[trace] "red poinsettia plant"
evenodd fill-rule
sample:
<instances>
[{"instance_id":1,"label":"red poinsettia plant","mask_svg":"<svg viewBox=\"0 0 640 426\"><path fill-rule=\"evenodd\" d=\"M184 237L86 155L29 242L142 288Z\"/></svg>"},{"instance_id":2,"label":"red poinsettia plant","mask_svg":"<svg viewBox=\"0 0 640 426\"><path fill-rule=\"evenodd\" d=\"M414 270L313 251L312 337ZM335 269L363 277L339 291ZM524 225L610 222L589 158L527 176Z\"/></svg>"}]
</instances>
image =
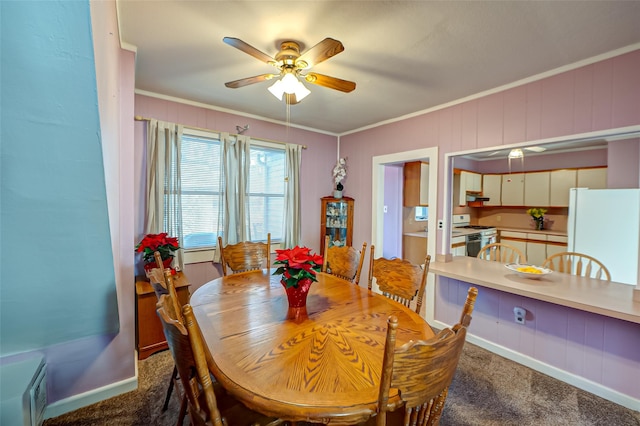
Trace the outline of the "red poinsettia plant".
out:
<instances>
[{"instance_id":1,"label":"red poinsettia plant","mask_svg":"<svg viewBox=\"0 0 640 426\"><path fill-rule=\"evenodd\" d=\"M316 273L321 271L323 260L322 256L316 254L312 254L310 248L297 246L291 249L276 250L277 256L274 264L280 265L272 275L282 275L286 288L293 287L298 288L298 283L305 279L313 281L317 281L316 277Z\"/></svg>"},{"instance_id":2,"label":"red poinsettia plant","mask_svg":"<svg viewBox=\"0 0 640 426\"><path fill-rule=\"evenodd\" d=\"M166 233L162 233L158 234L147 234L135 248L136 252L143 253L143 258L146 263L155 262L154 255L155 250L159 252L163 260L173 257L175 251L179 249L179 244L177 238L173 237L168 237Z\"/></svg>"}]
</instances>

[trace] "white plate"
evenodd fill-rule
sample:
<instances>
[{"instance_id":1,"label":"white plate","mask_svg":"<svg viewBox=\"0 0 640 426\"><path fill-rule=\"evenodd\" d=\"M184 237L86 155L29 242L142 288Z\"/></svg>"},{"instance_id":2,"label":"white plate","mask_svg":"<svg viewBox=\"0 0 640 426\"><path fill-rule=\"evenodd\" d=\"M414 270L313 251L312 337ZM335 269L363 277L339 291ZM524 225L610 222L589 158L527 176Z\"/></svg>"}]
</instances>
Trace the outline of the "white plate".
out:
<instances>
[{"instance_id":1,"label":"white plate","mask_svg":"<svg viewBox=\"0 0 640 426\"><path fill-rule=\"evenodd\" d=\"M538 266L527 264L510 263L505 265L506 268L514 272L521 277L535 279L539 279L544 276L550 274L552 270ZM521 271L517 269L522 268L526 268L533 268L540 272L539 273L527 272Z\"/></svg>"}]
</instances>

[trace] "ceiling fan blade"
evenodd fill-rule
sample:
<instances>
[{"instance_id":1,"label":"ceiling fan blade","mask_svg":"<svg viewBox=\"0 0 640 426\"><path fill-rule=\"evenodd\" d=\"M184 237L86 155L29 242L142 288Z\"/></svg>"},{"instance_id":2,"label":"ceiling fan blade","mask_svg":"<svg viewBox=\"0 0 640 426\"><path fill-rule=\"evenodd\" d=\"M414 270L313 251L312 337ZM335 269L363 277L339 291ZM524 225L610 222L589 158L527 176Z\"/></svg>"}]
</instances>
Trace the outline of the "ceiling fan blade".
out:
<instances>
[{"instance_id":1,"label":"ceiling fan blade","mask_svg":"<svg viewBox=\"0 0 640 426\"><path fill-rule=\"evenodd\" d=\"M274 65L276 63L275 59L257 49L243 41L237 38L228 37L224 37L223 42L244 52L252 56L257 59L270 65Z\"/></svg>"},{"instance_id":2,"label":"ceiling fan blade","mask_svg":"<svg viewBox=\"0 0 640 426\"><path fill-rule=\"evenodd\" d=\"M316 73L308 73L304 77L307 82L314 84L348 93L352 91L356 88L356 83L349 81Z\"/></svg>"},{"instance_id":3,"label":"ceiling fan blade","mask_svg":"<svg viewBox=\"0 0 640 426\"><path fill-rule=\"evenodd\" d=\"M264 74L256 76L241 79L225 83L225 86L229 88L238 88L253 84L272 79L273 78L278 77L278 74Z\"/></svg>"},{"instance_id":4,"label":"ceiling fan blade","mask_svg":"<svg viewBox=\"0 0 640 426\"><path fill-rule=\"evenodd\" d=\"M325 38L325 39L308 50L301 55L296 62L296 63L300 69L306 69L318 64L344 51L344 47L340 41L330 38Z\"/></svg>"}]
</instances>

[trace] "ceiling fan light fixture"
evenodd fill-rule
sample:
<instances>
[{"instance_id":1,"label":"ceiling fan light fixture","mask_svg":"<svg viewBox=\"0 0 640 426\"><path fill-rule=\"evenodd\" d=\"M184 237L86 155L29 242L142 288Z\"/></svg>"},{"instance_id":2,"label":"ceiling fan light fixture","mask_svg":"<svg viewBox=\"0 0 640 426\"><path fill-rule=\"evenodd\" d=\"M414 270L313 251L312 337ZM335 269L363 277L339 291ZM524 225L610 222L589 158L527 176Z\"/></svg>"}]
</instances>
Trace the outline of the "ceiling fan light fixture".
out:
<instances>
[{"instance_id":1,"label":"ceiling fan light fixture","mask_svg":"<svg viewBox=\"0 0 640 426\"><path fill-rule=\"evenodd\" d=\"M311 93L292 73L286 73L282 79L277 81L271 86L268 89L274 96L280 100L282 100L284 93L291 94L295 94L297 101L300 101Z\"/></svg>"},{"instance_id":2,"label":"ceiling fan light fixture","mask_svg":"<svg viewBox=\"0 0 640 426\"><path fill-rule=\"evenodd\" d=\"M520 149L513 149L509 152L508 157L509 159L513 159L522 158L524 157L523 151Z\"/></svg>"}]
</instances>

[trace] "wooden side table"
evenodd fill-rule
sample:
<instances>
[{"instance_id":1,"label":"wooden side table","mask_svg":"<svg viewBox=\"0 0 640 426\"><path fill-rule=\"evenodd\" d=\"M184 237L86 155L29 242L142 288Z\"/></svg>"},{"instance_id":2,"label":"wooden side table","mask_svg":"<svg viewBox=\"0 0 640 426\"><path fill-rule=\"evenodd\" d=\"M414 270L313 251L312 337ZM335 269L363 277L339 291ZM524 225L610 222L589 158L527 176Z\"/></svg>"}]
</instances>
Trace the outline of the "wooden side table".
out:
<instances>
[{"instance_id":1,"label":"wooden side table","mask_svg":"<svg viewBox=\"0 0 640 426\"><path fill-rule=\"evenodd\" d=\"M138 352L138 357L141 361L154 353L168 348L162 325L157 315L156 310L157 297L150 283L143 277L138 277L136 281L136 345ZM174 282L179 301L182 304L188 303L190 297L189 288L190 284L185 276L183 272L178 272L174 278Z\"/></svg>"}]
</instances>

